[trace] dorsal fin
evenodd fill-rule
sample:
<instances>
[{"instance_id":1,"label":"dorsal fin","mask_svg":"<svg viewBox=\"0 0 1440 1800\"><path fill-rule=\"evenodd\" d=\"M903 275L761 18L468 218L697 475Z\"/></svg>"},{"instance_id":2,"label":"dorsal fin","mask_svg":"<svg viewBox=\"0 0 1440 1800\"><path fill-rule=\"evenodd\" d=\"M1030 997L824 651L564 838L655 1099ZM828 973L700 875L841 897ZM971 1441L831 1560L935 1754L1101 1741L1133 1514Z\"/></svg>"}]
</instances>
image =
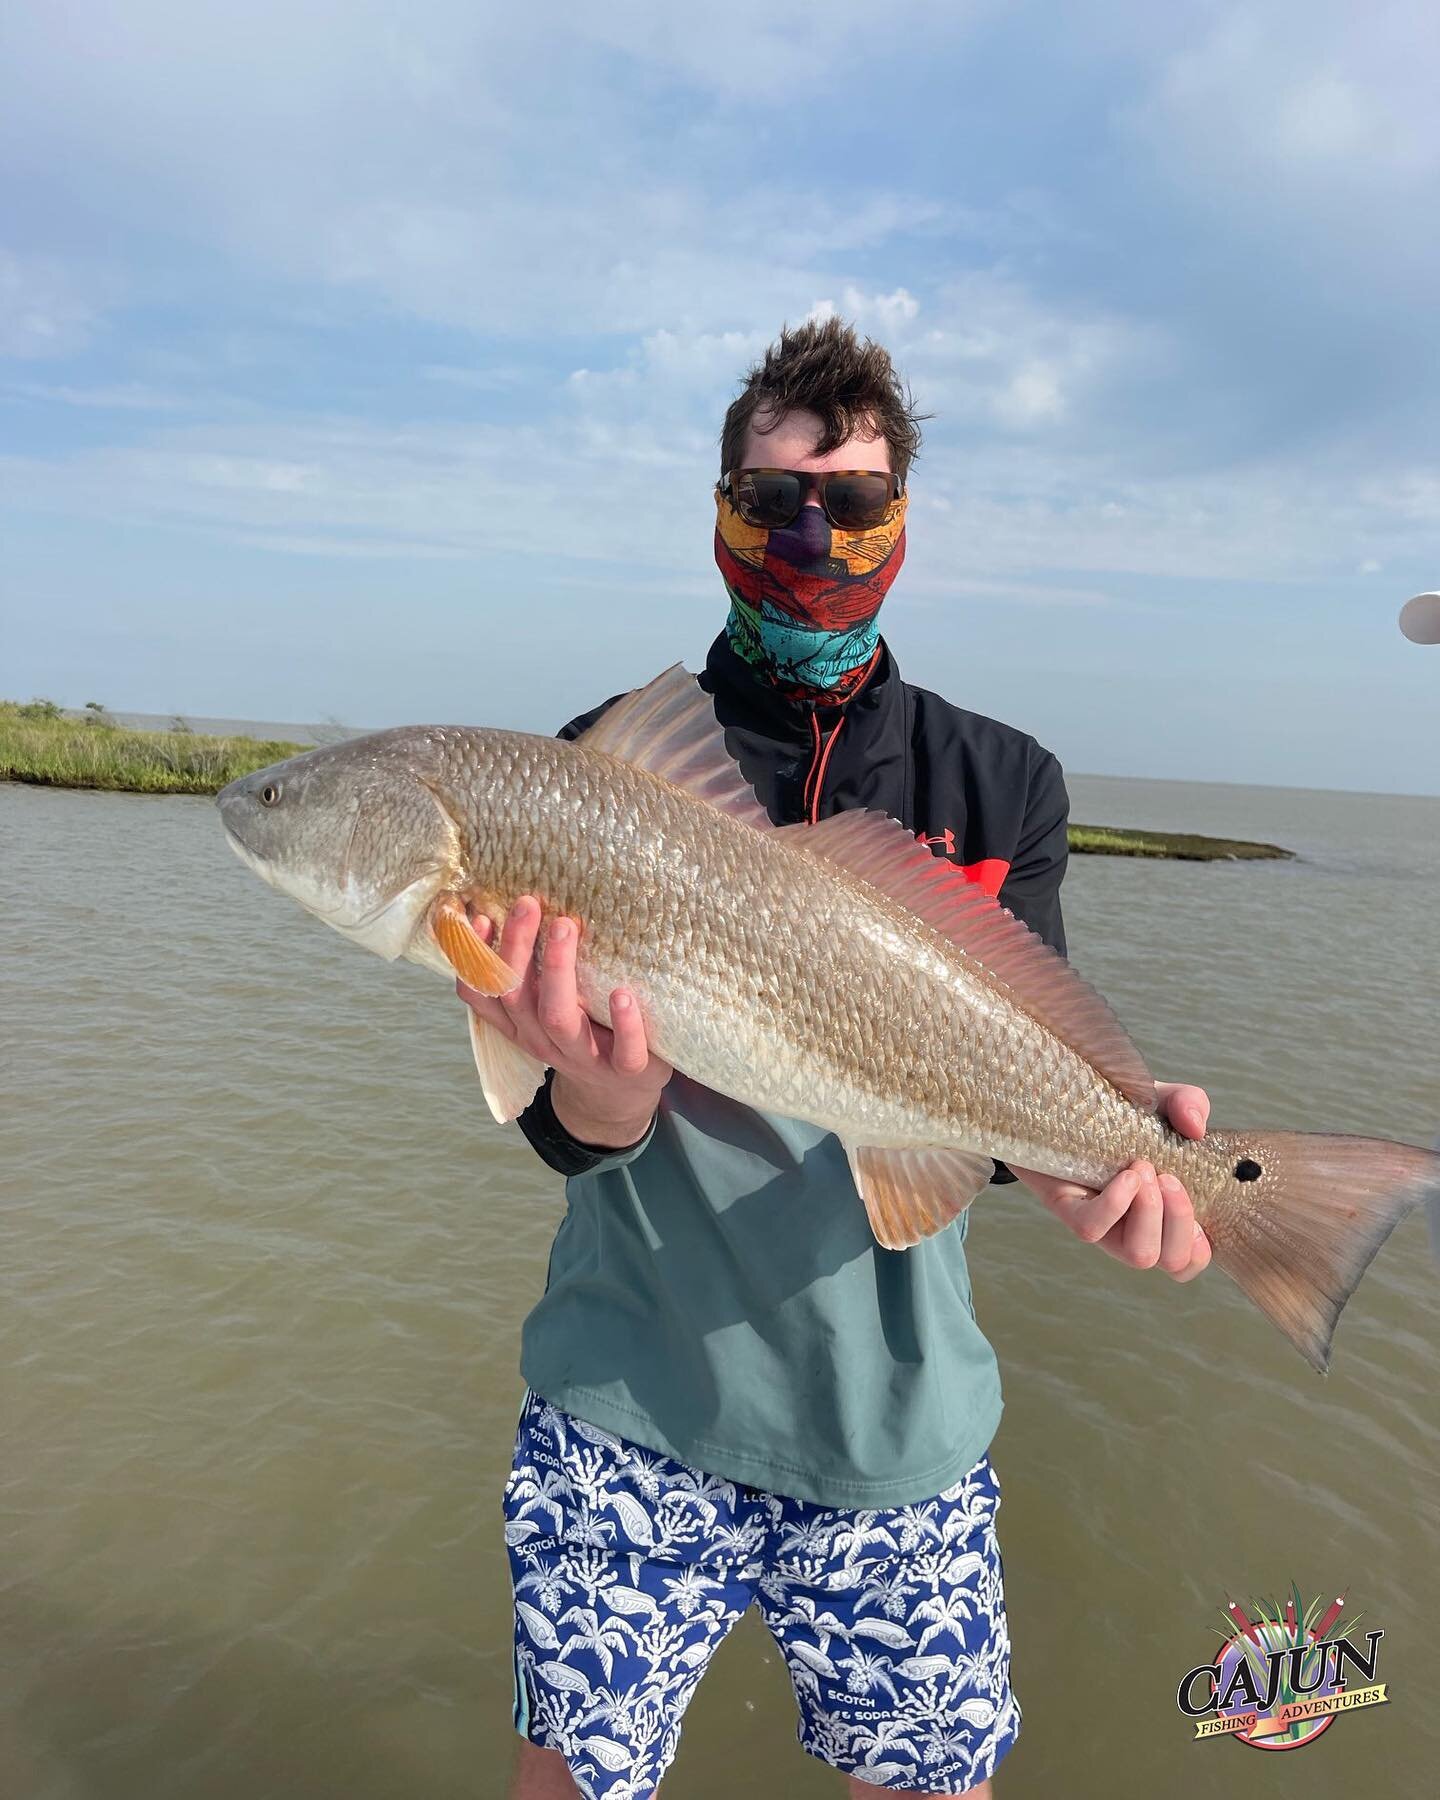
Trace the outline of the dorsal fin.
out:
<instances>
[{"instance_id":1,"label":"dorsal fin","mask_svg":"<svg viewBox=\"0 0 1440 1800\"><path fill-rule=\"evenodd\" d=\"M712 697L699 687L696 679L677 662L641 689L626 695L607 710L598 721L574 741L583 749L601 752L655 774L698 797L716 809L759 829L772 830L771 822L725 746L724 733L715 716Z\"/></svg>"},{"instance_id":2,"label":"dorsal fin","mask_svg":"<svg viewBox=\"0 0 1440 1800\"><path fill-rule=\"evenodd\" d=\"M991 981L1008 990L1018 1006L1080 1054L1132 1103L1150 1112L1157 1106L1154 1078L1107 1002L1060 956L948 861L937 857L898 822L878 812L847 811L815 824L783 827L779 834L808 853L832 862L904 905L980 965Z\"/></svg>"}]
</instances>

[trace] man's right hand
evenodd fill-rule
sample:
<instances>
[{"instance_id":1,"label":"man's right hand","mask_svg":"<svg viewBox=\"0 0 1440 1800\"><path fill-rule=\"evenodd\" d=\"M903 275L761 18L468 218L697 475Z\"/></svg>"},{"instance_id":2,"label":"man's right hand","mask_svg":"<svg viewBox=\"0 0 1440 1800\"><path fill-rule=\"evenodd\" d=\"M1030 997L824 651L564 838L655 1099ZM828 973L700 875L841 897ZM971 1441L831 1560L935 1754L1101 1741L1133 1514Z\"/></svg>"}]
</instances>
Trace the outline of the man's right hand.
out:
<instances>
[{"instance_id":1,"label":"man's right hand","mask_svg":"<svg viewBox=\"0 0 1440 1800\"><path fill-rule=\"evenodd\" d=\"M458 996L482 1019L554 1071L550 1101L560 1125L586 1145L620 1149L637 1143L648 1129L673 1067L649 1051L639 1005L629 989L617 988L609 995L613 1030L592 1022L579 1003L576 979L576 958L580 934L577 920L561 916L551 921L538 970L534 954L543 912L536 897L526 895L515 901L502 927L498 952L504 962L525 976L519 988L499 998L487 998L457 979ZM472 929L487 944L493 935L490 919L471 914Z\"/></svg>"}]
</instances>

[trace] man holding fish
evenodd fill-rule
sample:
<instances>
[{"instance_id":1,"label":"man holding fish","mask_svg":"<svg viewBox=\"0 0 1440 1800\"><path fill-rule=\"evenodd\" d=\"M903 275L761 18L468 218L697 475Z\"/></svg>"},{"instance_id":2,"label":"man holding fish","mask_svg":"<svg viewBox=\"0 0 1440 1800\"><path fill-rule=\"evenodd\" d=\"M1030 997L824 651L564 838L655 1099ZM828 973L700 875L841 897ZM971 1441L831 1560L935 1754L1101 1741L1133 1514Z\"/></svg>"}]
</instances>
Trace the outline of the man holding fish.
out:
<instances>
[{"instance_id":1,"label":"man holding fish","mask_svg":"<svg viewBox=\"0 0 1440 1800\"><path fill-rule=\"evenodd\" d=\"M569 1180L544 1294L524 1324L521 1367L529 1385L503 1505L515 1594L516 1800L572 1793L621 1800L652 1795L673 1756L685 1707L718 1643L757 1604L792 1677L805 1749L850 1776L853 1793L980 1794L1017 1735L989 1450L1002 1411L996 1358L976 1322L964 1252L965 1208L993 1178L1021 1177L1069 1228L1125 1262L1187 1280L1213 1259L1319 1371L1344 1304L1399 1217L1440 1184L1440 1156L1416 1146L1337 1134L1208 1130L1205 1094L1157 1082L1110 1008L1066 963L1060 909L1068 804L1058 762L1029 736L902 682L876 624L900 562L916 421L885 353L830 319L784 334L731 407L724 428L715 551L731 610L698 682L677 666L550 737L476 726L405 726L318 749L232 782L217 798L230 845L256 873L364 949L458 978L484 1099Z\"/></svg>"},{"instance_id":2,"label":"man holding fish","mask_svg":"<svg viewBox=\"0 0 1440 1800\"><path fill-rule=\"evenodd\" d=\"M511 1797L649 1795L673 1756L682 1712L713 1651L751 1601L758 1602L794 1681L805 1748L851 1775L854 1792L983 1795L1018 1729L994 1519L999 1490L986 1453L1001 1411L996 1361L973 1316L963 1242L965 1221L902 1252L878 1247L834 1136L742 1107L679 1075L650 1048L636 995L614 989L608 1030L587 1013L576 976L583 921L556 916L543 934L541 899L523 895L497 934L481 908L471 922L524 982L496 998L458 984L477 1017L551 1072L519 1122L539 1154L570 1181L545 1295L525 1325L523 1367L530 1384L505 1503L517 1605L516 1724L524 1737ZM905 685L876 627L880 605L904 557L908 469L919 444L918 422L884 351L832 318L787 332L753 371L725 421L715 551L731 610L701 679L742 769L775 824L820 821L852 807L885 811L1063 954L1060 908L1068 805L1057 761L1021 733ZM1207 1267L1211 1251L1180 1178L1138 1158L1098 1189L1021 1167L1014 1170L1066 1227L1118 1260L1186 1282ZM1157 1084L1165 1117L1184 1138L1202 1139L1210 1103L1197 1087ZM601 707L560 734L574 740L605 713Z\"/></svg>"}]
</instances>

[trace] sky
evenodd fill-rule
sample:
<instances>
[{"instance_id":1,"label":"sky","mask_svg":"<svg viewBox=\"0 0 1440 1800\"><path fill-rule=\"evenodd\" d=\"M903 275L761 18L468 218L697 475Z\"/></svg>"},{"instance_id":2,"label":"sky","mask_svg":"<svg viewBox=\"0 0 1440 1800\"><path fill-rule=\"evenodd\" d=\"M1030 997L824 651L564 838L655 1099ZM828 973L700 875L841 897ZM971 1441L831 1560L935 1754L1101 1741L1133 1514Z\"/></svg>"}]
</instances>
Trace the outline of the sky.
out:
<instances>
[{"instance_id":1,"label":"sky","mask_svg":"<svg viewBox=\"0 0 1440 1800\"><path fill-rule=\"evenodd\" d=\"M530 10L475 0L46 1L0 18L0 694L140 711L373 726L426 720L548 728L679 659L697 668L725 613L711 549L719 424L745 370L786 322L835 311L887 346L931 420L911 484L907 561L881 619L905 678L1032 732L1076 772L1440 793L1440 651L1406 643L1395 618L1408 595L1440 586L1440 15L1429 0L1154 5L1152 0L915 0L796 9L736 0L710 13L656 0Z\"/></svg>"}]
</instances>

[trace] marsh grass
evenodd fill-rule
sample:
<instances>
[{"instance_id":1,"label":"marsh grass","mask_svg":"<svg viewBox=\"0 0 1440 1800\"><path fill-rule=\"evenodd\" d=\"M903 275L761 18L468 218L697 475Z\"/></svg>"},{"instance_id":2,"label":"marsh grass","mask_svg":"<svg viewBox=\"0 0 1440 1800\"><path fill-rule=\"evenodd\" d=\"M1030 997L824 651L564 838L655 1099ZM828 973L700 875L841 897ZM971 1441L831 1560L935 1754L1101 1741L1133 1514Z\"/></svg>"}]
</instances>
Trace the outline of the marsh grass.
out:
<instances>
[{"instance_id":1,"label":"marsh grass","mask_svg":"<svg viewBox=\"0 0 1440 1800\"><path fill-rule=\"evenodd\" d=\"M144 731L115 726L97 705L81 716L68 715L48 700L22 703L0 701L0 779L55 786L152 793L213 794L233 779L300 752L307 746L241 737L209 737L190 730Z\"/></svg>"},{"instance_id":2,"label":"marsh grass","mask_svg":"<svg viewBox=\"0 0 1440 1800\"><path fill-rule=\"evenodd\" d=\"M1116 855L1198 861L1227 860L1272 860L1293 858L1293 852L1272 844L1185 834L1070 824L1069 847L1072 853Z\"/></svg>"},{"instance_id":3,"label":"marsh grass","mask_svg":"<svg viewBox=\"0 0 1440 1800\"><path fill-rule=\"evenodd\" d=\"M0 700L0 778L46 785L136 792L213 794L232 779L314 747L278 741L203 735L177 715L168 731L143 731L117 726L99 702L89 702L83 714L68 714L52 701L39 699L24 703ZM1294 853L1271 844L1171 833L1071 824L1068 842L1071 852L1204 861L1231 859L1285 859ZM349 734L345 728L334 723L321 737L332 742Z\"/></svg>"}]
</instances>

